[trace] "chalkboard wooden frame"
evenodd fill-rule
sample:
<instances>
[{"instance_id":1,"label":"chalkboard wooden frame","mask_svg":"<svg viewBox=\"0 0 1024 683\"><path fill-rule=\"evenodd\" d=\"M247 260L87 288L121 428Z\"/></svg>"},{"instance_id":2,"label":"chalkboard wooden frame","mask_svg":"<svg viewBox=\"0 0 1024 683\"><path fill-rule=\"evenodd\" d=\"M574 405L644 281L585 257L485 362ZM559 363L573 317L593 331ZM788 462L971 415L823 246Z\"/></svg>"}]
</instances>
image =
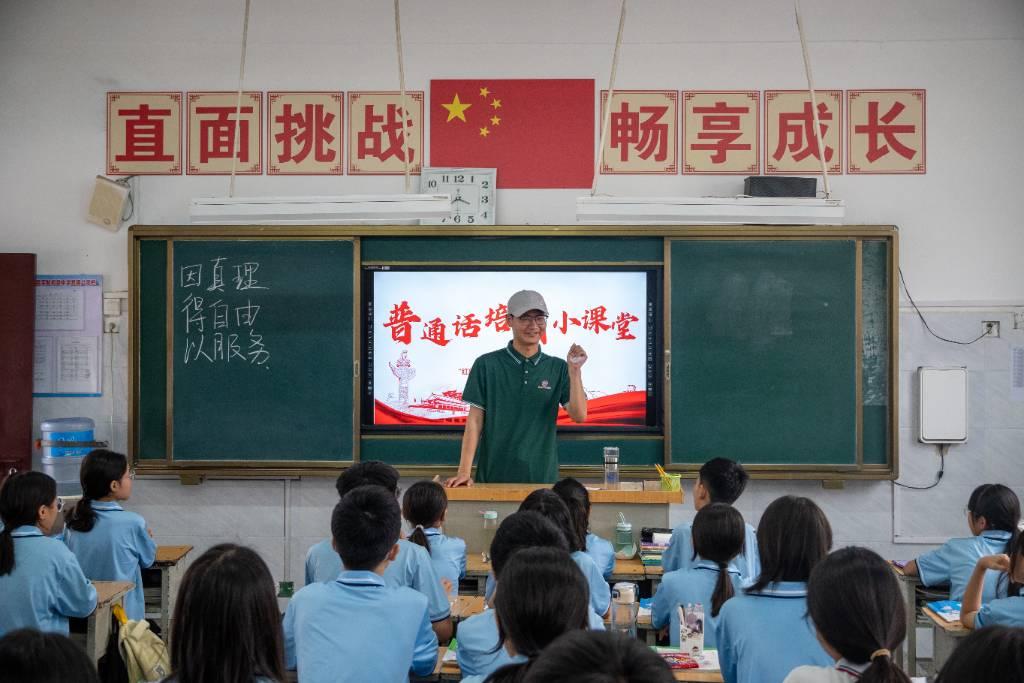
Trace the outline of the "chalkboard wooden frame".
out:
<instances>
[{"instance_id":1,"label":"chalkboard wooden frame","mask_svg":"<svg viewBox=\"0 0 1024 683\"><path fill-rule=\"evenodd\" d=\"M129 231L130 306L129 369L129 450L143 472L175 474L190 478L209 476L334 476L351 461L177 461L143 458L137 443L140 389L139 346L141 300L146 296L139 270L140 246L147 240L216 239L273 239L296 240L349 239L354 241L353 363L361 357L359 277L363 260L360 240L384 238L411 243L449 238L516 238L563 243L579 239L655 239L664 244L662 263L665 275L665 349L671 351L670 307L671 295L671 240L852 240L857 246L857 279L862 277L861 245L868 241L885 244L886 386L886 402L881 433L875 437L884 441L885 462L857 462L850 466L767 464L749 466L753 477L772 479L895 479L898 475L897 425L898 367L898 294L893 277L898 259L898 236L896 226L499 226L471 229L423 226L134 226ZM600 477L600 467L590 463L590 449L605 441L633 442L643 452L656 446L667 468L689 475L699 469L699 463L680 462L671 456L671 387L665 391L666 408L664 436L638 436L560 435L559 443L567 448L562 475ZM421 445L416 439L359 434L358 366L354 366L352 394L353 418L353 460L358 460L362 451L370 458ZM404 475L419 476L450 472L454 469L446 454L443 464L394 459ZM432 453L458 449L458 435L433 437ZM650 475L652 467L645 456L632 465L623 466L624 475ZM861 449L864 439L862 419L858 418L856 439ZM863 321L858 313L855 329L859 339L863 333ZM857 370L857 397L860 406L862 377ZM485 265L500 259L476 256ZM379 254L364 260L381 261ZM666 357L662 370L671 370ZM395 260L409 261L405 255Z\"/></svg>"}]
</instances>

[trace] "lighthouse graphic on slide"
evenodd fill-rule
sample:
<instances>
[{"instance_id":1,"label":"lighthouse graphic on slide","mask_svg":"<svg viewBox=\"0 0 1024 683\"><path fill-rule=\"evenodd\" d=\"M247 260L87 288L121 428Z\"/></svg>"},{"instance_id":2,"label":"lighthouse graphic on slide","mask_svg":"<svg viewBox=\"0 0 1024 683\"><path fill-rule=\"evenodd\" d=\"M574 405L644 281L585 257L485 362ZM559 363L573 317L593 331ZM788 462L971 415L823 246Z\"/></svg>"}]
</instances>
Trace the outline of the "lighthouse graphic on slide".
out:
<instances>
[{"instance_id":1,"label":"lighthouse graphic on slide","mask_svg":"<svg viewBox=\"0 0 1024 683\"><path fill-rule=\"evenodd\" d=\"M389 361L388 365L394 375L398 379L399 385L399 391L398 404L403 408L409 407L409 383L416 375L416 369L412 367L411 362L408 357L407 351L403 350L400 355L399 359L394 363Z\"/></svg>"}]
</instances>

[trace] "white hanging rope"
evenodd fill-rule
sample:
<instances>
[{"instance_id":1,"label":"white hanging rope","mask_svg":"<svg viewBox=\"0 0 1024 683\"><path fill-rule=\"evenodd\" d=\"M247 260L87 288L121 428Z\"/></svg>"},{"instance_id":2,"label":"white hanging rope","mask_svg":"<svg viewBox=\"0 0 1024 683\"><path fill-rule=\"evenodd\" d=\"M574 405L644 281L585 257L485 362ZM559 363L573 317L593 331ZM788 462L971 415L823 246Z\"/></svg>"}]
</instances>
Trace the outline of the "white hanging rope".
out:
<instances>
[{"instance_id":1,"label":"white hanging rope","mask_svg":"<svg viewBox=\"0 0 1024 683\"><path fill-rule=\"evenodd\" d=\"M237 161L241 148L241 143L239 137L241 103L247 46L247 37L251 0L245 0L245 6L240 66L236 102L233 139L233 147L231 161L231 170L228 195L230 197L234 196Z\"/></svg>"},{"instance_id":2,"label":"white hanging rope","mask_svg":"<svg viewBox=\"0 0 1024 683\"><path fill-rule=\"evenodd\" d=\"M607 103L602 122L600 142L595 167L592 185L591 196L595 195L605 148L613 103L615 80L626 15L626 6L627 0L622 0L618 29L613 55L609 81Z\"/></svg>"},{"instance_id":3,"label":"white hanging rope","mask_svg":"<svg viewBox=\"0 0 1024 683\"><path fill-rule=\"evenodd\" d=\"M811 63L800 11L799 0L794 0L794 10L801 46L811 104L814 132L817 143L822 174L825 197L827 199L831 197L830 184L828 173L824 143L822 138L815 90L813 82Z\"/></svg>"},{"instance_id":4,"label":"white hanging rope","mask_svg":"<svg viewBox=\"0 0 1024 683\"><path fill-rule=\"evenodd\" d=\"M411 183L410 174L407 125L408 115L406 96L406 90L400 16L399 0L394 0L395 32L400 89L401 115L403 138L402 142L404 167L405 189L406 194L410 193L410 187Z\"/></svg>"}]
</instances>

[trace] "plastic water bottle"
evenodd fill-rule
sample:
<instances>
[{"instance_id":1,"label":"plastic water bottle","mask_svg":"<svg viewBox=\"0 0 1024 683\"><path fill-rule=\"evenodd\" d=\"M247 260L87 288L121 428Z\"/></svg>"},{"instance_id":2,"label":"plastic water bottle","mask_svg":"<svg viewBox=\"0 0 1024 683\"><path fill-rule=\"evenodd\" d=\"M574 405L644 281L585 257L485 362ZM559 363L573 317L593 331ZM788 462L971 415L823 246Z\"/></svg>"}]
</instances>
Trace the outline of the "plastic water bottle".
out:
<instances>
[{"instance_id":1,"label":"plastic water bottle","mask_svg":"<svg viewBox=\"0 0 1024 683\"><path fill-rule=\"evenodd\" d=\"M603 451L604 461L604 489L619 489L619 447L604 447Z\"/></svg>"},{"instance_id":2,"label":"plastic water bottle","mask_svg":"<svg viewBox=\"0 0 1024 683\"><path fill-rule=\"evenodd\" d=\"M611 631L628 635L632 638L636 638L636 623L639 611L639 604L638 600L639 592L636 584L628 582L619 582L614 584L611 593L611 618L610 623Z\"/></svg>"},{"instance_id":3,"label":"plastic water bottle","mask_svg":"<svg viewBox=\"0 0 1024 683\"><path fill-rule=\"evenodd\" d=\"M498 524L498 513L494 510L482 511L483 521L483 537L484 547L482 552L483 558L485 562L490 562L490 547L494 537Z\"/></svg>"}]
</instances>

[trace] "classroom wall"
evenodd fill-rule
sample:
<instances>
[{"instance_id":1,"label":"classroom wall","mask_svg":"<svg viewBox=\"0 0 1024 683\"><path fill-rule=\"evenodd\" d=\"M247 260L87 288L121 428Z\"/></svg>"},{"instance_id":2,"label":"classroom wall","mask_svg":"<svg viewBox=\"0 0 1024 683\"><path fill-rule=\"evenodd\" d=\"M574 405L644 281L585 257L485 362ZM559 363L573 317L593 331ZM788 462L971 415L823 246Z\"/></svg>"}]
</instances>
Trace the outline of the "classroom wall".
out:
<instances>
[{"instance_id":1,"label":"classroom wall","mask_svg":"<svg viewBox=\"0 0 1024 683\"><path fill-rule=\"evenodd\" d=\"M886 482L849 482L843 490L825 490L816 482L755 481L738 506L753 523L771 500L784 493L808 495L823 505L835 528L837 545L859 542L892 557L910 557L943 538L966 531L962 509L971 488L984 481L1002 481L1024 493L1024 403L1009 401L1009 345L1024 344L1024 331L1013 330L1012 310L1024 310L1023 239L1015 203L1023 141L1018 129L1024 98L1024 4L1017 0L906 0L902 2L821 0L802 4L818 88L927 88L928 174L921 176L840 176L832 178L833 194L847 202L847 222L897 224L901 230L901 264L909 286L935 331L960 340L978 336L981 320L1001 320L1003 337L964 347L936 341L905 302L900 317L900 437L903 483L929 484L937 468L936 450L915 443L914 369L921 364L966 365L971 369L970 442L951 448L942 484L930 491L903 491ZM113 234L83 221L95 176L104 170L105 93L109 90L231 90L237 85L243 2L215 2L3 0L0 17L0 251L36 251L41 273L103 273L107 290L127 289L127 231ZM611 0L500 3L402 2L407 88L427 90L430 77L594 77L600 89L607 81L620 4ZM791 4L786 0L632 1L618 67L618 88L802 88L805 83ZM255 546L278 577L300 581L304 549L325 535L335 495L331 480L212 481L186 488L175 480L140 479L131 506L146 516L160 543L191 543L201 548L230 539ZM245 82L251 89L398 89L391 3L313 0L278 3L253 0ZM103 398L35 400L35 427L44 418L84 415L97 419L97 437L126 448L126 319L106 341L109 363ZM227 178L179 176L141 178L132 223L186 223L189 198L227 194ZM399 177L290 178L238 177L236 196L402 192ZM573 224L577 190L499 191L499 219L504 224ZM624 195L729 195L741 192L741 177L601 177L599 192ZM689 502L671 511L675 522L693 516Z\"/></svg>"}]
</instances>

